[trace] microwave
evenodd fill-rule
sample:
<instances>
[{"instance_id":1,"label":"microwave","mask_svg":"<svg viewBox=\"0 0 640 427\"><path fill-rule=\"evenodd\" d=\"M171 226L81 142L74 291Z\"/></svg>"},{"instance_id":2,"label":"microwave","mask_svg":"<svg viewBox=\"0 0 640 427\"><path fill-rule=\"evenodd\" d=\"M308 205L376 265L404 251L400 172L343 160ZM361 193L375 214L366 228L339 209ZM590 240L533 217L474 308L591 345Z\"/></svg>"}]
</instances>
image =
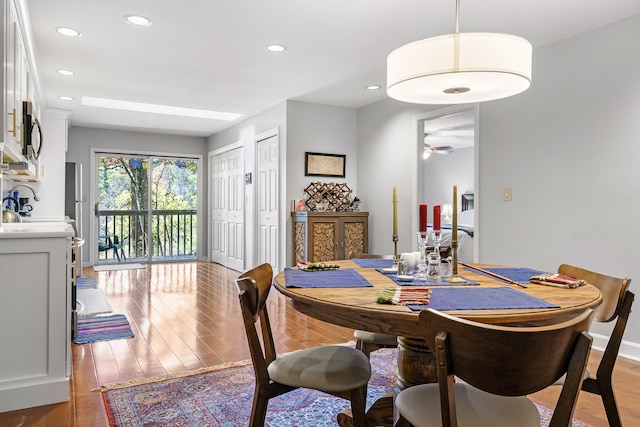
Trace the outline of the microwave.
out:
<instances>
[{"instance_id":1,"label":"microwave","mask_svg":"<svg viewBox=\"0 0 640 427\"><path fill-rule=\"evenodd\" d=\"M36 160L39 158L41 151L43 138L41 126L39 121L33 114L33 105L31 101L23 101L22 115L23 119L22 121L23 137L23 155L27 157Z\"/></svg>"}]
</instances>

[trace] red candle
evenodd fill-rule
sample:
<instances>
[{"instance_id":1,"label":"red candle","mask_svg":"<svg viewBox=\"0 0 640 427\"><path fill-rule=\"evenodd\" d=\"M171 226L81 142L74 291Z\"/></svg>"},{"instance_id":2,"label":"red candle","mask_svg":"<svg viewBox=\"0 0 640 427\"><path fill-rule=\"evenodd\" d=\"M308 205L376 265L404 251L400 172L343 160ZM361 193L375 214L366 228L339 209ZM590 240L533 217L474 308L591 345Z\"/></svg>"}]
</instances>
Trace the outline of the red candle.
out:
<instances>
[{"instance_id":1,"label":"red candle","mask_svg":"<svg viewBox=\"0 0 640 427\"><path fill-rule=\"evenodd\" d=\"M436 230L440 230L441 228L440 224L441 222L441 211L440 213L441 208L440 205L435 205L434 208L434 224L433 229Z\"/></svg>"},{"instance_id":2,"label":"red candle","mask_svg":"<svg viewBox=\"0 0 640 427\"><path fill-rule=\"evenodd\" d=\"M419 231L422 232L426 232L427 230L427 205L425 204L420 204L419 207Z\"/></svg>"}]
</instances>

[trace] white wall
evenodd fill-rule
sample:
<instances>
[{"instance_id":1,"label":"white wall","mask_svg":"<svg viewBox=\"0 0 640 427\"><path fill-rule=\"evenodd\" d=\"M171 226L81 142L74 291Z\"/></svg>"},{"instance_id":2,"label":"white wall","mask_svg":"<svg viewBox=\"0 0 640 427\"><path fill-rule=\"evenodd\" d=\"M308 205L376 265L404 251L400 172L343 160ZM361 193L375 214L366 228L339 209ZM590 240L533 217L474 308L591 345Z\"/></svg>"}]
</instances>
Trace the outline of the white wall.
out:
<instances>
[{"instance_id":1,"label":"white wall","mask_svg":"<svg viewBox=\"0 0 640 427\"><path fill-rule=\"evenodd\" d=\"M421 202L427 204L429 211L428 218L429 222L433 222L433 211L432 207L435 205L452 204L452 193L453 185L457 185L458 193L458 209L461 210L460 197L462 193L474 193L474 148L472 147L458 149L448 155L432 154L424 162L424 198Z\"/></svg>"},{"instance_id":2,"label":"white wall","mask_svg":"<svg viewBox=\"0 0 640 427\"><path fill-rule=\"evenodd\" d=\"M287 144L287 170L289 175L287 191L288 198L299 200L303 198L304 190L311 182L324 182L347 183L353 194L357 194L357 152L356 148L357 132L357 109L321 105L295 101L288 101L287 118L288 139ZM318 152L332 154L346 154L345 178L335 177L327 177L305 176L305 152Z\"/></svg>"},{"instance_id":3,"label":"white wall","mask_svg":"<svg viewBox=\"0 0 640 427\"><path fill-rule=\"evenodd\" d=\"M369 225L369 249L370 253L394 254L394 247L392 237L392 196L393 186L397 186L398 198L398 253L413 251L417 244L414 233L418 228L418 205L423 202L421 198L422 185L418 181L418 164L422 162L423 146L419 141L416 117L428 111L437 109L437 106L425 106L403 103L391 99L387 99L358 109L358 169L357 173L358 185L358 197L362 200L361 209L370 212Z\"/></svg>"},{"instance_id":4,"label":"white wall","mask_svg":"<svg viewBox=\"0 0 640 427\"><path fill-rule=\"evenodd\" d=\"M552 271L561 263L570 263L610 275L633 278L631 289L636 289L640 278L640 264L638 260L640 233L640 169L637 164L640 157L640 56L631 41L640 39L640 15L534 51L533 85L527 92L509 99L487 103L480 107L480 187L483 197L480 221L480 261L532 267ZM640 309L632 313L625 339L640 344ZM501 202L501 189L504 185L512 187L512 202ZM607 332L608 328L595 325L595 331Z\"/></svg>"},{"instance_id":5,"label":"white wall","mask_svg":"<svg viewBox=\"0 0 640 427\"><path fill-rule=\"evenodd\" d=\"M90 185L91 181L90 177L91 153L91 148L116 150L121 149L129 152L133 150L143 153L167 153L189 155L200 155L204 156L200 166L201 173L200 177L204 180L207 175L207 169L204 138L183 136L155 134L71 126L68 135L68 151L66 157L66 162L83 163L83 197L86 201L83 210L83 233L86 243L83 247L83 260L90 260L89 252L95 243L90 241L91 232L89 228L91 225L90 216L94 214L94 209L89 204L91 190ZM202 216L202 223L198 226L199 259L206 257L206 241L206 217ZM64 214L64 184L62 190L62 211ZM65 170L63 161L61 174L64 183Z\"/></svg>"},{"instance_id":6,"label":"white wall","mask_svg":"<svg viewBox=\"0 0 640 427\"><path fill-rule=\"evenodd\" d=\"M352 191L352 195L358 195L357 180L357 132L356 109L315 104L293 101L288 101L287 116L287 127L288 131L287 146L287 200L301 200L304 196L304 190L311 182L336 183L345 183ZM346 154L345 171L345 178L329 177L305 176L305 152L318 152L332 154ZM292 246L292 224L289 205L287 205L286 246L287 246L286 257L284 265L289 266L293 265Z\"/></svg>"}]
</instances>

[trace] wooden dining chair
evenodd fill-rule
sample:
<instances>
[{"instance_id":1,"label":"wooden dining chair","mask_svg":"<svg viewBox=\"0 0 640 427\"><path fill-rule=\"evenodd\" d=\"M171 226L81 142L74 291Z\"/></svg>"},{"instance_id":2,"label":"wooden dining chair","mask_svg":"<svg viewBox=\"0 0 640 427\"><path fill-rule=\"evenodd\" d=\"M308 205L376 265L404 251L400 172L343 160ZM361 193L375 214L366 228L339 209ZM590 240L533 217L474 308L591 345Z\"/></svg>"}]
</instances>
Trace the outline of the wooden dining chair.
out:
<instances>
[{"instance_id":1,"label":"wooden dining chair","mask_svg":"<svg viewBox=\"0 0 640 427\"><path fill-rule=\"evenodd\" d=\"M419 323L422 334L436 356L438 383L413 386L400 392L395 403L400 416L396 426L435 427L514 427L540 426L540 416L535 404L525 396L550 386L566 372L566 379L550 422L549 427L566 427L571 424L576 401L583 380L592 340L587 332L593 315L591 308L567 322L541 327L511 327L483 324L459 318L427 308L419 314ZM463 381L456 383L454 376Z\"/></svg>"},{"instance_id":2,"label":"wooden dining chair","mask_svg":"<svg viewBox=\"0 0 640 427\"><path fill-rule=\"evenodd\" d=\"M356 340L356 348L363 352L369 359L370 353L382 348L393 348L397 347L397 336L393 335L372 332L361 330L354 330L354 337ZM353 252L355 253L351 253L351 259L394 259L393 255L384 255Z\"/></svg>"},{"instance_id":3,"label":"wooden dining chair","mask_svg":"<svg viewBox=\"0 0 640 427\"><path fill-rule=\"evenodd\" d=\"M612 384L612 376L618 353L634 299L634 294L628 290L631 280L630 278L617 278L605 275L581 268L566 264L558 266L558 273L585 280L600 290L603 300L601 305L595 309L594 320L600 322L609 322L616 321L613 330L598 366L594 377L587 371L581 390L594 394L600 394L610 427L622 427L621 420L616 402Z\"/></svg>"},{"instance_id":4,"label":"wooden dining chair","mask_svg":"<svg viewBox=\"0 0 640 427\"><path fill-rule=\"evenodd\" d=\"M266 301L272 284L273 274L272 267L268 264L263 264L242 274L235 282L238 289L241 308L253 366L256 378L256 383L250 422L250 427L263 427L269 399L299 388L309 388L350 400L354 427L363 427L367 425L365 415L366 387L371 375L371 367L368 359L362 352L350 347L339 345L322 346L300 350L277 356L267 310ZM260 321L260 328L255 327Z\"/></svg>"}]
</instances>

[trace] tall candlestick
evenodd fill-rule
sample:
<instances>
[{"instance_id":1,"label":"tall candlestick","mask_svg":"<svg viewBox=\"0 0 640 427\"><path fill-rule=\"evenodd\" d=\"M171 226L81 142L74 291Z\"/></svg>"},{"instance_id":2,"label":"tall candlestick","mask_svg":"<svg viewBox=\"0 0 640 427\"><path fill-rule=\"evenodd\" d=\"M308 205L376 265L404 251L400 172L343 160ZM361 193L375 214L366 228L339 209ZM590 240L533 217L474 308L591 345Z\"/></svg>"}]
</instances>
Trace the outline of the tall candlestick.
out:
<instances>
[{"instance_id":1,"label":"tall candlestick","mask_svg":"<svg viewBox=\"0 0 640 427\"><path fill-rule=\"evenodd\" d=\"M419 231L422 232L426 232L427 230L427 205L425 204L420 204L419 207Z\"/></svg>"},{"instance_id":2,"label":"tall candlestick","mask_svg":"<svg viewBox=\"0 0 640 427\"><path fill-rule=\"evenodd\" d=\"M434 224L433 229L436 230L440 230L441 228L441 210L440 205L436 205L435 207L434 205L434 221L433 219Z\"/></svg>"},{"instance_id":3,"label":"tall candlestick","mask_svg":"<svg viewBox=\"0 0 640 427\"><path fill-rule=\"evenodd\" d=\"M396 236L398 235L397 226L397 190L395 185L393 188L393 235Z\"/></svg>"},{"instance_id":4,"label":"tall candlestick","mask_svg":"<svg viewBox=\"0 0 640 427\"><path fill-rule=\"evenodd\" d=\"M453 185L453 206L452 211L453 209L452 218L452 241L456 241L457 243L457 185Z\"/></svg>"},{"instance_id":5,"label":"tall candlestick","mask_svg":"<svg viewBox=\"0 0 640 427\"><path fill-rule=\"evenodd\" d=\"M452 262L452 274L450 278L446 279L447 282L454 283L466 283L466 280L458 275L457 264L458 264L457 257L458 242L457 237L457 187L455 184L453 187L452 230L451 238Z\"/></svg>"}]
</instances>

